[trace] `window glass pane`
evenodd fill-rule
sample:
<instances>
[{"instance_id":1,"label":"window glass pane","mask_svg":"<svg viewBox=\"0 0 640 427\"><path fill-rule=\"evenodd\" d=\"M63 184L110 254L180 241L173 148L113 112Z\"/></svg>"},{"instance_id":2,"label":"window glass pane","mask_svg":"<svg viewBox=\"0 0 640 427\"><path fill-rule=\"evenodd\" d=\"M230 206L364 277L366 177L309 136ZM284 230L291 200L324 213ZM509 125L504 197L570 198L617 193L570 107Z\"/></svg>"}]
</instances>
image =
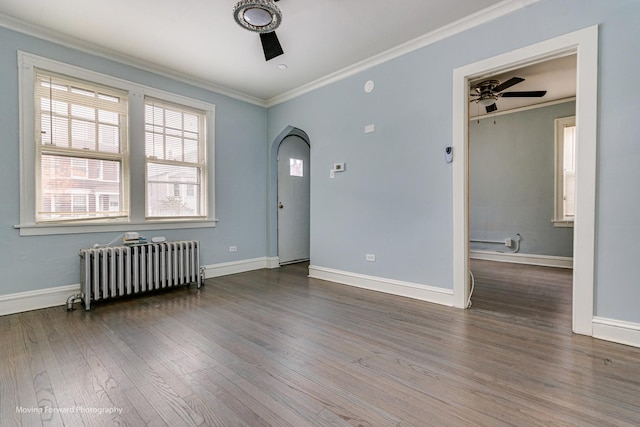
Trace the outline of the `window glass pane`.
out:
<instances>
[{"instance_id":1,"label":"window glass pane","mask_svg":"<svg viewBox=\"0 0 640 427\"><path fill-rule=\"evenodd\" d=\"M164 104L160 101L146 99L145 110L146 153L148 157L179 162L188 162L195 163L199 161L204 135L199 133L200 127L199 123L204 114L199 112L197 114L193 111L186 108L182 110L178 107Z\"/></svg>"},{"instance_id":2,"label":"window glass pane","mask_svg":"<svg viewBox=\"0 0 640 427\"><path fill-rule=\"evenodd\" d=\"M71 148L92 150L96 149L95 139L96 135L95 128L95 124L89 122L76 120L72 120L71 125Z\"/></svg>"},{"instance_id":3,"label":"window glass pane","mask_svg":"<svg viewBox=\"0 0 640 427\"><path fill-rule=\"evenodd\" d=\"M72 211L76 213L87 213L88 211L87 196L85 195L72 195Z\"/></svg>"},{"instance_id":4,"label":"window glass pane","mask_svg":"<svg viewBox=\"0 0 640 427\"><path fill-rule=\"evenodd\" d=\"M76 117L89 120L95 120L96 113L94 108L84 106L80 105L71 105L71 114Z\"/></svg>"},{"instance_id":5,"label":"window glass pane","mask_svg":"<svg viewBox=\"0 0 640 427\"><path fill-rule=\"evenodd\" d=\"M61 147L69 147L69 136L68 119L61 117L53 117L49 114L41 114L41 143L47 145L53 145Z\"/></svg>"},{"instance_id":6,"label":"window glass pane","mask_svg":"<svg viewBox=\"0 0 640 427\"><path fill-rule=\"evenodd\" d=\"M88 159L81 159L71 158L71 176L75 178L88 178Z\"/></svg>"},{"instance_id":7,"label":"window glass pane","mask_svg":"<svg viewBox=\"0 0 640 427\"><path fill-rule=\"evenodd\" d=\"M201 169L197 167L160 164L148 162L147 167L147 217L179 217L202 216L203 212L201 204Z\"/></svg>"},{"instance_id":8,"label":"window glass pane","mask_svg":"<svg viewBox=\"0 0 640 427\"><path fill-rule=\"evenodd\" d=\"M198 141L185 139L184 142L184 161L187 162L198 163Z\"/></svg>"},{"instance_id":9,"label":"window glass pane","mask_svg":"<svg viewBox=\"0 0 640 427\"><path fill-rule=\"evenodd\" d=\"M117 125L119 124L119 115L116 113L112 111L103 110L99 110L98 113L98 118L99 122Z\"/></svg>"},{"instance_id":10,"label":"window glass pane","mask_svg":"<svg viewBox=\"0 0 640 427\"><path fill-rule=\"evenodd\" d=\"M575 126L566 126L564 129L564 147L563 160L564 164L563 166L565 171L575 171Z\"/></svg>"},{"instance_id":11,"label":"window glass pane","mask_svg":"<svg viewBox=\"0 0 640 427\"><path fill-rule=\"evenodd\" d=\"M563 216L570 219L575 216L575 132L576 126L565 126L564 130L563 149Z\"/></svg>"},{"instance_id":12,"label":"window glass pane","mask_svg":"<svg viewBox=\"0 0 640 427\"><path fill-rule=\"evenodd\" d=\"M41 191L43 195L41 199L37 214L37 220L49 220L97 218L124 215L119 209L104 211L99 204L101 194L109 193L111 198L116 198L118 207L122 205L123 190L120 179L120 171L121 165L119 161L101 160L92 160L83 158L52 155L42 155L41 162Z\"/></svg>"},{"instance_id":13,"label":"window glass pane","mask_svg":"<svg viewBox=\"0 0 640 427\"><path fill-rule=\"evenodd\" d=\"M150 158L164 159L164 141L162 135L155 134L151 132L146 132L146 156Z\"/></svg>"},{"instance_id":14,"label":"window glass pane","mask_svg":"<svg viewBox=\"0 0 640 427\"><path fill-rule=\"evenodd\" d=\"M295 159L291 158L290 161L290 176L304 177L303 176L303 160L299 159Z\"/></svg>"},{"instance_id":15,"label":"window glass pane","mask_svg":"<svg viewBox=\"0 0 640 427\"><path fill-rule=\"evenodd\" d=\"M198 133L199 131L199 118L197 115L185 113L184 116L184 130L189 132Z\"/></svg>"},{"instance_id":16,"label":"window glass pane","mask_svg":"<svg viewBox=\"0 0 640 427\"><path fill-rule=\"evenodd\" d=\"M183 161L182 150L182 139L174 136L166 136L166 155L165 159L179 161Z\"/></svg>"},{"instance_id":17,"label":"window glass pane","mask_svg":"<svg viewBox=\"0 0 640 427\"><path fill-rule=\"evenodd\" d=\"M100 124L98 127L99 146L98 147L99 151L103 152L107 152L116 153L120 152L119 135L119 129L117 126L113 126L104 124Z\"/></svg>"}]
</instances>

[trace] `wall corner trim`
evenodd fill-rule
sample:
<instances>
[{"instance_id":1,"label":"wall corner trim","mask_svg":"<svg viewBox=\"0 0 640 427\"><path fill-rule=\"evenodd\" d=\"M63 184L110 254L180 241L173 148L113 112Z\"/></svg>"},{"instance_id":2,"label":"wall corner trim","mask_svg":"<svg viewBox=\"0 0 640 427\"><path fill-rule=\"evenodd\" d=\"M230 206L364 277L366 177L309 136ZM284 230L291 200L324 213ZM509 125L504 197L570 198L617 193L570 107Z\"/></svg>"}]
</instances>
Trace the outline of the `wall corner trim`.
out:
<instances>
[{"instance_id":1,"label":"wall corner trim","mask_svg":"<svg viewBox=\"0 0 640 427\"><path fill-rule=\"evenodd\" d=\"M631 322L599 317L593 317L593 337L604 340L631 346L640 348L640 323Z\"/></svg>"},{"instance_id":2,"label":"wall corner trim","mask_svg":"<svg viewBox=\"0 0 640 427\"><path fill-rule=\"evenodd\" d=\"M309 277L361 288L420 300L447 306L453 306L453 290L426 285L366 275L327 268L318 266L309 265Z\"/></svg>"}]
</instances>

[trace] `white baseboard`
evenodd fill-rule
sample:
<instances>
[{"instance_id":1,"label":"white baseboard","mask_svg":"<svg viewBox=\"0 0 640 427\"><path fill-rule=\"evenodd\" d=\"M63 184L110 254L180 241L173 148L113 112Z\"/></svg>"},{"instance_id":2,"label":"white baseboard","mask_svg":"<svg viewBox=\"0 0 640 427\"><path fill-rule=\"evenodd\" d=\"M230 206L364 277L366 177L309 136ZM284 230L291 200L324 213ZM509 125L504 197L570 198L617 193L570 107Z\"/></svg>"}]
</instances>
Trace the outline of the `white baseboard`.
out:
<instances>
[{"instance_id":1,"label":"white baseboard","mask_svg":"<svg viewBox=\"0 0 640 427\"><path fill-rule=\"evenodd\" d=\"M640 347L640 323L622 321L598 317L594 317L593 322L593 337L604 340L610 341L635 347Z\"/></svg>"},{"instance_id":2,"label":"white baseboard","mask_svg":"<svg viewBox=\"0 0 640 427\"><path fill-rule=\"evenodd\" d=\"M453 290L440 288L426 285L383 278L342 271L317 266L309 265L309 277L381 292L397 295L430 302L448 306L453 306Z\"/></svg>"},{"instance_id":3,"label":"white baseboard","mask_svg":"<svg viewBox=\"0 0 640 427\"><path fill-rule=\"evenodd\" d=\"M69 297L80 292L80 284L56 287L40 290L23 292L6 295L0 295L0 315L5 315L34 310L56 306L65 305Z\"/></svg>"},{"instance_id":4,"label":"white baseboard","mask_svg":"<svg viewBox=\"0 0 640 427\"><path fill-rule=\"evenodd\" d=\"M261 269L266 268L270 269L279 267L279 257L263 257L261 258L256 258L252 259L229 262L203 266L205 273L205 278L211 278Z\"/></svg>"},{"instance_id":5,"label":"white baseboard","mask_svg":"<svg viewBox=\"0 0 640 427\"><path fill-rule=\"evenodd\" d=\"M81 292L79 284L75 284L40 290L23 292L5 295L0 295L0 316L51 307L65 305L70 296ZM205 270L205 278L217 277L225 275L265 268L275 268L279 267L279 261L278 257L265 257L253 259L203 266Z\"/></svg>"},{"instance_id":6,"label":"white baseboard","mask_svg":"<svg viewBox=\"0 0 640 427\"><path fill-rule=\"evenodd\" d=\"M570 269L573 268L573 257L567 257L555 256L532 254L500 252L480 250L470 250L470 258L473 259L523 264L549 267L566 268Z\"/></svg>"}]
</instances>

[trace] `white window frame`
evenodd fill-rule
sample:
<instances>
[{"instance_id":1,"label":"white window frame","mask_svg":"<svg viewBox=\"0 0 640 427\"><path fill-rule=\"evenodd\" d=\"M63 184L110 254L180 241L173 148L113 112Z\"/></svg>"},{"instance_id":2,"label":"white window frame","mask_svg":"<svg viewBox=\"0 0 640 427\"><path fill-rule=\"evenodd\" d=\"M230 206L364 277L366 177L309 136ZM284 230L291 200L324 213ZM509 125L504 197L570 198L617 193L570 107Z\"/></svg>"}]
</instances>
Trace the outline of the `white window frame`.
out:
<instances>
[{"instance_id":1,"label":"white window frame","mask_svg":"<svg viewBox=\"0 0 640 427\"><path fill-rule=\"evenodd\" d=\"M215 159L215 106L209 103L141 85L18 50L20 145L20 223L13 227L20 229L20 236L66 234L119 231L134 231L214 227L217 221L215 217L214 171ZM122 203L129 203L129 217L65 223L36 223L37 192L35 175L36 169L35 119L35 72L37 68L98 84L108 86L128 92L129 100L129 163L122 166L128 169L128 177L123 184L125 192L130 197ZM202 184L204 188L206 217L194 219L186 218L165 218L158 220L145 218L145 193L144 100L146 96L204 111L206 128L205 151L206 166Z\"/></svg>"},{"instance_id":2,"label":"white window frame","mask_svg":"<svg viewBox=\"0 0 640 427\"><path fill-rule=\"evenodd\" d=\"M576 126L576 121L575 116L559 118L554 120L555 132L555 141L554 146L555 154L554 177L554 215L552 222L555 227L574 227L574 218L565 217L563 204L564 198L564 130L566 126Z\"/></svg>"},{"instance_id":3,"label":"white window frame","mask_svg":"<svg viewBox=\"0 0 640 427\"><path fill-rule=\"evenodd\" d=\"M189 139L196 142L198 147L198 159L186 160L183 152L180 160L170 159L165 151L168 147L164 146L162 158L145 154L145 170L148 174L149 168L149 164L192 168L197 169L199 193L192 195L198 200L197 204L199 208L199 215L191 217L206 216L206 186L201 185L206 181L207 168L206 164L203 160L206 153L206 148L203 143L203 138L206 134L205 112L189 106L181 105L150 97L146 97L145 102L145 131L147 131L147 125L153 127L152 134L159 135L164 138L171 136L170 127L166 122L161 125L152 123L147 121L146 112L146 107L158 108L165 112L169 110L180 112L180 114L186 113L198 117L198 125L197 140L186 138L183 133L184 129L180 131L183 144L185 139ZM179 199L187 195L182 193L181 186L188 184L179 182L173 182L173 191L168 194ZM150 190L147 191L146 212L147 218L157 220L168 219L159 215L151 215L150 210ZM153 186L149 185L153 182L149 176L145 176L145 181L148 189ZM157 127L161 128L162 132L159 134ZM184 218L188 218L191 216L185 215ZM182 145L182 151L184 151L184 145ZM147 143L145 134L145 145Z\"/></svg>"},{"instance_id":4,"label":"white window frame","mask_svg":"<svg viewBox=\"0 0 640 427\"><path fill-rule=\"evenodd\" d=\"M70 159L71 163L71 178L78 179L89 179L88 177L89 175L88 158L76 158L74 157ZM74 161L78 160L82 161L82 166L74 165ZM76 169L81 169L85 172L79 175L75 173Z\"/></svg>"}]
</instances>

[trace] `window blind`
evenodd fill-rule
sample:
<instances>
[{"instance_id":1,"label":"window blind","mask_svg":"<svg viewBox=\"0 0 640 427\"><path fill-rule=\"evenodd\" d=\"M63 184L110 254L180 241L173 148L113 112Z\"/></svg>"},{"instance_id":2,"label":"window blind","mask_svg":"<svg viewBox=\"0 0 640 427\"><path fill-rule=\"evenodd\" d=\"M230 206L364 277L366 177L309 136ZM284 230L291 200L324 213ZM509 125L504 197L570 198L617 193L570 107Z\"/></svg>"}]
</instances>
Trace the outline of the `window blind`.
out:
<instances>
[{"instance_id":1,"label":"window blind","mask_svg":"<svg viewBox=\"0 0 640 427\"><path fill-rule=\"evenodd\" d=\"M110 218L128 216L128 198L126 193L127 169L127 145L128 101L126 92L37 69L35 83L35 98L36 178L38 182L36 189L36 222L71 221Z\"/></svg>"}]
</instances>

